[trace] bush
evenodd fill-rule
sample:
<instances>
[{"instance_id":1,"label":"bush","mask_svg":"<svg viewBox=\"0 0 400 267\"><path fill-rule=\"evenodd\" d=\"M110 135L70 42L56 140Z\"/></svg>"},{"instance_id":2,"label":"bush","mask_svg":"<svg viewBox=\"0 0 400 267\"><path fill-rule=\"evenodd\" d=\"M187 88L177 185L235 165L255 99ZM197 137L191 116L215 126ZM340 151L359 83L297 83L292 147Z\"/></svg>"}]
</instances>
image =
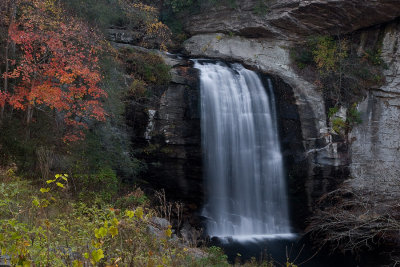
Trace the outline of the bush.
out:
<instances>
[{"instance_id":1,"label":"bush","mask_svg":"<svg viewBox=\"0 0 400 267\"><path fill-rule=\"evenodd\" d=\"M380 56L379 44L364 53L361 57L355 53L356 49L351 49L350 44L345 37L318 36L309 38L303 45L292 48L290 54L293 63L300 74L323 90L325 101L331 105L327 107L328 113L328 117L332 117L335 112L335 107L345 106L349 107L352 103L360 101L365 94L366 90L372 87L380 86L384 81L384 77L382 72L385 65ZM339 132L343 123L347 124L348 131L355 123L359 123L359 119L352 120L352 115L357 115L349 108L350 121L346 122L340 122L337 118L334 123L336 128Z\"/></svg>"},{"instance_id":2,"label":"bush","mask_svg":"<svg viewBox=\"0 0 400 267\"><path fill-rule=\"evenodd\" d=\"M171 78L170 73L170 68L159 55L150 53L145 53L137 51L130 49L120 49L120 60L122 60L125 66L128 73L132 75L137 79L139 78L143 81L147 83L158 85L165 85L169 83Z\"/></svg>"},{"instance_id":3,"label":"bush","mask_svg":"<svg viewBox=\"0 0 400 267\"><path fill-rule=\"evenodd\" d=\"M357 109L357 104L355 103L348 109L347 114L346 122L350 128L351 128L356 125L362 123L361 114Z\"/></svg>"},{"instance_id":4,"label":"bush","mask_svg":"<svg viewBox=\"0 0 400 267\"><path fill-rule=\"evenodd\" d=\"M63 0L63 1L67 8L80 17L102 28L106 28L112 25L121 26L127 23L127 19L123 12L118 0Z\"/></svg>"},{"instance_id":5,"label":"bush","mask_svg":"<svg viewBox=\"0 0 400 267\"><path fill-rule=\"evenodd\" d=\"M126 195L120 198L115 202L115 206L121 209L130 209L134 208L138 206L146 206L150 203L148 198L143 191L139 188L135 188L133 191Z\"/></svg>"},{"instance_id":6,"label":"bush","mask_svg":"<svg viewBox=\"0 0 400 267\"><path fill-rule=\"evenodd\" d=\"M91 202L97 198L98 198L108 203L115 197L118 191L119 187L119 182L117 178L116 173L109 167L104 167L96 173L92 174L77 174L73 175L76 189L79 193L79 198L86 201Z\"/></svg>"},{"instance_id":7,"label":"bush","mask_svg":"<svg viewBox=\"0 0 400 267\"><path fill-rule=\"evenodd\" d=\"M203 267L204 266L216 266L218 267L229 266L228 259L229 258L225 255L220 247L213 246L207 249L209 250L207 251L209 255L208 257L203 259L200 261Z\"/></svg>"},{"instance_id":8,"label":"bush","mask_svg":"<svg viewBox=\"0 0 400 267\"><path fill-rule=\"evenodd\" d=\"M68 186L72 182L67 175L58 175L53 179L44 183L44 188L39 189L15 176L12 170L6 173L0 170L0 251L7 256L10 263L14 266L82 266L121 266L189 266L197 267L206 266L228 266L227 259L220 248L212 247L200 258L193 256L188 248L177 239L173 238L171 227L164 229L156 229L150 219L154 216L155 211L140 205L122 210L116 209L110 205L89 205L71 198L68 194ZM105 181L105 176L113 176L109 170L104 170L101 175ZM132 193L140 198L144 196L139 188ZM150 232L150 227L156 230L157 234Z\"/></svg>"},{"instance_id":9,"label":"bush","mask_svg":"<svg viewBox=\"0 0 400 267\"><path fill-rule=\"evenodd\" d=\"M307 47L298 47L296 48L292 48L290 52L290 56L295 63L296 65L299 69L303 69L307 66L309 65L313 65L314 63L313 55L311 50Z\"/></svg>"}]
</instances>

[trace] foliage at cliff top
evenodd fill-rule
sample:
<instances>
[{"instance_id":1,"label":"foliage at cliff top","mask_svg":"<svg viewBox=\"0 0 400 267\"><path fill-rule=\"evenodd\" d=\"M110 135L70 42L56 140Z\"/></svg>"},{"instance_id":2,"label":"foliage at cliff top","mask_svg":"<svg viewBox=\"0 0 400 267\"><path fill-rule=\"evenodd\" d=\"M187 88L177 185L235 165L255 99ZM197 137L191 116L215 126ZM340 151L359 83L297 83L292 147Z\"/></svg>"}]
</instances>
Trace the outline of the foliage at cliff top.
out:
<instances>
[{"instance_id":1,"label":"foliage at cliff top","mask_svg":"<svg viewBox=\"0 0 400 267\"><path fill-rule=\"evenodd\" d=\"M104 31L111 28L123 29L134 33L138 45L145 47L166 50L171 43L171 31L166 25L159 20L159 10L157 6L157 1L106 0L61 0L69 10L73 13Z\"/></svg>"},{"instance_id":2,"label":"foliage at cliff top","mask_svg":"<svg viewBox=\"0 0 400 267\"><path fill-rule=\"evenodd\" d=\"M304 44L292 48L291 55L297 69L307 79L314 79L313 82L322 89L323 89L328 100L332 101L336 104L345 104L349 106L353 103L357 101L356 95L360 94L362 90L370 87L382 85L383 79L382 70L386 67L383 61L380 57L380 45L379 41L371 47L365 48L360 55L355 47L353 42L346 36L338 36L335 38L331 36L312 36Z\"/></svg>"}]
</instances>

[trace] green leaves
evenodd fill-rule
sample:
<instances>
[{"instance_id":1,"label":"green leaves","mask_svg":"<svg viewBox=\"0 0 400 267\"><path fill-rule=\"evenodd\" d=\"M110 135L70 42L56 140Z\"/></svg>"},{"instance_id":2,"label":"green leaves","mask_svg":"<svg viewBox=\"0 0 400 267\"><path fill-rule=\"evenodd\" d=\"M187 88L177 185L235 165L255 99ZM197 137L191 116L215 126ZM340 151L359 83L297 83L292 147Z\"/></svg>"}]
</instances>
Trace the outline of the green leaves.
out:
<instances>
[{"instance_id":1,"label":"green leaves","mask_svg":"<svg viewBox=\"0 0 400 267\"><path fill-rule=\"evenodd\" d=\"M111 226L109 229L109 232L111 235L113 239L117 234L118 236L118 228L114 226Z\"/></svg>"},{"instance_id":2,"label":"green leaves","mask_svg":"<svg viewBox=\"0 0 400 267\"><path fill-rule=\"evenodd\" d=\"M138 207L135 211L134 213L135 217L139 219L143 219L143 215L144 215L143 209L142 207Z\"/></svg>"},{"instance_id":3,"label":"green leaves","mask_svg":"<svg viewBox=\"0 0 400 267\"><path fill-rule=\"evenodd\" d=\"M107 234L107 228L103 227L98 228L100 229L95 229L94 231L95 233L95 237L99 239L104 238Z\"/></svg>"},{"instance_id":4,"label":"green leaves","mask_svg":"<svg viewBox=\"0 0 400 267\"><path fill-rule=\"evenodd\" d=\"M55 182L57 186L64 189L66 185L61 182L68 182L68 178L67 180L68 175L66 174L56 174L55 177L55 179L50 179L45 182L50 185L51 184ZM46 193L50 191L51 190L48 186L48 188L41 188L40 191L42 193Z\"/></svg>"},{"instance_id":5,"label":"green leaves","mask_svg":"<svg viewBox=\"0 0 400 267\"><path fill-rule=\"evenodd\" d=\"M345 40L341 40L335 41L332 37L326 36L320 36L314 40L315 46L312 51L313 57L314 55L314 60L317 66L320 71L336 71L340 62L348 56L348 42Z\"/></svg>"},{"instance_id":6,"label":"green leaves","mask_svg":"<svg viewBox=\"0 0 400 267\"><path fill-rule=\"evenodd\" d=\"M104 254L102 249L98 249L93 251L92 252L92 259L95 263L99 262L103 257L104 259Z\"/></svg>"},{"instance_id":7,"label":"green leaves","mask_svg":"<svg viewBox=\"0 0 400 267\"><path fill-rule=\"evenodd\" d=\"M126 210L125 213L126 216L130 218L131 218L135 215L134 211L128 210Z\"/></svg>"},{"instance_id":8,"label":"green leaves","mask_svg":"<svg viewBox=\"0 0 400 267\"><path fill-rule=\"evenodd\" d=\"M50 188L41 188L40 191L42 193L46 193L50 191Z\"/></svg>"},{"instance_id":9,"label":"green leaves","mask_svg":"<svg viewBox=\"0 0 400 267\"><path fill-rule=\"evenodd\" d=\"M40 202L38 198L36 197L34 197L32 201L32 204L37 207L40 207Z\"/></svg>"},{"instance_id":10,"label":"green leaves","mask_svg":"<svg viewBox=\"0 0 400 267\"><path fill-rule=\"evenodd\" d=\"M172 234L172 232L171 227L172 229L171 225L169 225L167 231L166 229L165 233L168 238L171 238Z\"/></svg>"}]
</instances>

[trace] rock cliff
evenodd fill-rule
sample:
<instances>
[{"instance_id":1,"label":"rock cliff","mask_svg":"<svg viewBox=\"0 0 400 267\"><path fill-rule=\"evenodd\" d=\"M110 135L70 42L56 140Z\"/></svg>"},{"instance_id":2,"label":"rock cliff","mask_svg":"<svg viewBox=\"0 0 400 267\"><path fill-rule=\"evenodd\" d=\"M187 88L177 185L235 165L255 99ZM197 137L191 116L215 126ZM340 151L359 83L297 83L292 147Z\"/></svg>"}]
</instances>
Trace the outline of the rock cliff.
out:
<instances>
[{"instance_id":1,"label":"rock cliff","mask_svg":"<svg viewBox=\"0 0 400 267\"><path fill-rule=\"evenodd\" d=\"M384 72L386 79L386 84L378 88L371 88L368 92L368 96L359 104L359 110L361 111L363 123L354 129L352 133L352 137L354 141L351 146L351 173L353 178L350 182L353 187L364 190L373 191L380 194L385 194L389 197L398 197L400 193L400 185L399 181L400 173L400 137L399 132L400 108L400 21L395 21L383 27L382 58L388 66Z\"/></svg>"},{"instance_id":2,"label":"rock cliff","mask_svg":"<svg viewBox=\"0 0 400 267\"><path fill-rule=\"evenodd\" d=\"M236 0L236 7L217 6L193 16L188 16L185 22L185 29L192 36L183 44L186 58L202 57L241 63L248 67L273 78L277 97L282 145L288 172L293 211L297 221L303 220L306 213L316 208L315 202L324 194L333 190L344 182L351 190L374 191L393 197L397 196L398 180L400 172L400 136L397 132L400 115L400 76L399 72L400 66L400 28L398 18L400 14L400 2L393 0L375 0L371 1L351 0L270 0L266 1L250 0ZM146 158L150 167L146 180L154 185L166 188L172 196L189 201L192 211L199 210L202 202L202 193L200 130L198 106L199 98L197 75L189 61L164 55L165 60L171 67L172 80L170 85L161 89L158 100L147 110L135 110L129 117L137 116L143 125L135 127L134 141L151 147ZM362 117L362 123L354 128L349 134L348 142L333 137L330 133L330 125L323 94L310 79L299 74L293 67L290 56L290 49L303 42L309 36L318 34L354 36L352 46L362 51L371 43L381 42L382 57L388 67L384 72L386 84L378 88L366 88L358 107ZM110 29L110 39L122 43L134 43L135 36ZM266 3L260 13L259 2ZM298 228L305 227L299 223Z\"/></svg>"},{"instance_id":3,"label":"rock cliff","mask_svg":"<svg viewBox=\"0 0 400 267\"><path fill-rule=\"evenodd\" d=\"M237 0L234 8L225 7L223 6L215 7L192 17L186 22L186 29L193 35L218 32L225 33L232 33L248 37L268 37L276 39L287 39L291 40L304 38L312 34L329 34L333 35L349 33L359 29L390 21L396 18L400 15L400 6L398 1L394 0L373 0L369 1L357 0L269 0L265 1L253 0Z\"/></svg>"},{"instance_id":4,"label":"rock cliff","mask_svg":"<svg viewBox=\"0 0 400 267\"><path fill-rule=\"evenodd\" d=\"M346 179L346 184L355 190L376 191L397 197L398 179L400 172L400 148L399 136L397 132L400 115L398 106L400 101L399 86L399 38L400 32L399 23L396 18L400 17L400 3L396 1L322 0L300 1L295 0L275 1L266 1L267 7L264 15L256 14L255 8L258 1L237 1L236 8L218 7L190 18L186 23L186 28L193 36L184 43L186 54L192 57L203 57L242 62L249 67L279 78L291 88L298 111L302 139L303 151L300 157L307 161L307 174L303 185L307 193L308 205L311 211L315 207L313 203L322 195L334 189ZM365 98L361 99L358 109L361 113L363 122L350 133L350 141L346 143L341 140L335 140L329 133L329 123L327 118L326 103L321 91L305 77L298 75L292 65L290 58L290 48L303 41L309 36L318 34L358 36L352 43L361 51L369 43L382 41L382 57L388 66L384 73L387 83L379 88L365 88ZM288 169L298 170L300 165L294 165ZM275 94L281 94L279 85Z\"/></svg>"}]
</instances>

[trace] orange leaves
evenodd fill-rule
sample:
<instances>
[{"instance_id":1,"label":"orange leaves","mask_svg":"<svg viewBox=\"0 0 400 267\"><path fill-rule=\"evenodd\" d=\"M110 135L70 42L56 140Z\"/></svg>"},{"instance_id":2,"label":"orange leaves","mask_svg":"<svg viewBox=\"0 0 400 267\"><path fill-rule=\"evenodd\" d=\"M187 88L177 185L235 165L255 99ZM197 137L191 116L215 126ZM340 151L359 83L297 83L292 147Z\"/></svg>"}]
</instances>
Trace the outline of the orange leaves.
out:
<instances>
[{"instance_id":1,"label":"orange leaves","mask_svg":"<svg viewBox=\"0 0 400 267\"><path fill-rule=\"evenodd\" d=\"M57 110L64 115L64 120L69 129L63 141L75 141L84 137L83 131L87 126L86 121L92 119L101 121L105 119L105 113L102 107L101 98L106 97L106 93L98 86L101 77L97 54L100 50L100 38L83 22L71 17L63 17L60 7L56 5L54 0L26 0L31 4L23 8L21 17L10 26L9 35L11 40L17 45L21 53L21 59L17 61L13 70L3 75L15 80L17 85L10 96L0 95L0 106L6 102L18 109L25 109L28 105L37 106L44 106Z\"/></svg>"}]
</instances>

